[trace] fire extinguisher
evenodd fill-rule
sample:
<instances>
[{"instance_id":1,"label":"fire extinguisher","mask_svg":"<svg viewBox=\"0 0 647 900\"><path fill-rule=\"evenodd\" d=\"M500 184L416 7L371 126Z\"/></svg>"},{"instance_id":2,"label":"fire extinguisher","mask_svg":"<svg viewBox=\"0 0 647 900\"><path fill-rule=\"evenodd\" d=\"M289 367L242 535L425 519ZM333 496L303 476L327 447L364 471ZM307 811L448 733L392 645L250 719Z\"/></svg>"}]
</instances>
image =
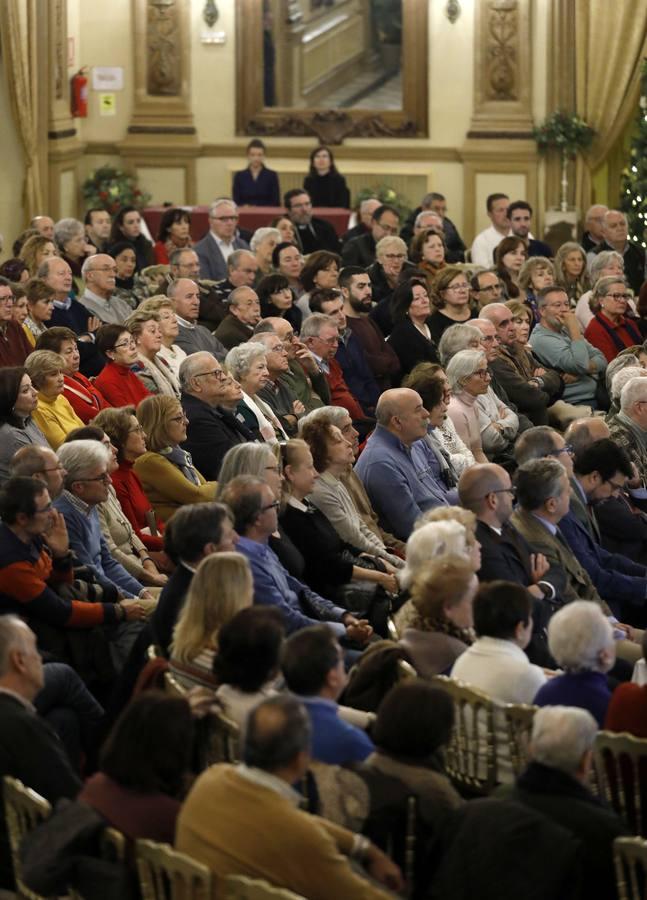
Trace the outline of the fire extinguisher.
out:
<instances>
[{"instance_id":1,"label":"fire extinguisher","mask_svg":"<svg viewBox=\"0 0 647 900\"><path fill-rule=\"evenodd\" d=\"M71 111L73 117L85 118L88 114L88 89L87 68L83 66L71 79Z\"/></svg>"}]
</instances>

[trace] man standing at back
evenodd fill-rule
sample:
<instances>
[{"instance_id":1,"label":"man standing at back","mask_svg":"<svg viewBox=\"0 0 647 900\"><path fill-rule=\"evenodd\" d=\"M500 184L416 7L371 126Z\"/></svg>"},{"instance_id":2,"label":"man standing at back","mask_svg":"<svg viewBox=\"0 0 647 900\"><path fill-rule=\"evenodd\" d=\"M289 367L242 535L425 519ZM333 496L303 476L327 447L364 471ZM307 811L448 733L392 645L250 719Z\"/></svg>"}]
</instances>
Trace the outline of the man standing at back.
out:
<instances>
[{"instance_id":1,"label":"man standing at back","mask_svg":"<svg viewBox=\"0 0 647 900\"><path fill-rule=\"evenodd\" d=\"M635 294L638 294L645 279L645 270L646 266L645 251L636 244L628 240L628 225L626 217L620 210L607 210L603 217L602 230L603 239L587 254L590 263L593 257L602 252L612 250L620 254L624 261L624 275Z\"/></svg>"},{"instance_id":2,"label":"man standing at back","mask_svg":"<svg viewBox=\"0 0 647 900\"><path fill-rule=\"evenodd\" d=\"M542 256L547 258L551 258L553 254L551 248L545 243L530 236L531 223L533 212L532 207L524 200L513 202L508 208L508 214L512 235L520 238L527 242L528 250L528 257L537 256Z\"/></svg>"}]
</instances>

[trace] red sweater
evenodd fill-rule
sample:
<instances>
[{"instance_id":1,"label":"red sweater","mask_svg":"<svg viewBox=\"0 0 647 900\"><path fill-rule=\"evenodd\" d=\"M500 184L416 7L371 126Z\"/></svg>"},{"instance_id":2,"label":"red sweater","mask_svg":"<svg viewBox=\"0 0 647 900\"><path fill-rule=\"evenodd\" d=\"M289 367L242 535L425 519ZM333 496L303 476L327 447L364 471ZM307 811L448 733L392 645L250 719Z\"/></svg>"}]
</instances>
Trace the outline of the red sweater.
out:
<instances>
[{"instance_id":1,"label":"red sweater","mask_svg":"<svg viewBox=\"0 0 647 900\"><path fill-rule=\"evenodd\" d=\"M143 489L142 483L133 468L133 463L123 460L111 477L119 502L125 515L138 536L150 551L163 551L163 537L142 533L141 529L148 526L146 514L153 509ZM163 523L157 522L158 531L163 531Z\"/></svg>"},{"instance_id":2,"label":"red sweater","mask_svg":"<svg viewBox=\"0 0 647 900\"><path fill-rule=\"evenodd\" d=\"M140 401L146 397L151 395L140 379L128 368L110 361L106 365L96 379L94 384L109 404L114 407L120 407L130 405L137 406Z\"/></svg>"},{"instance_id":3,"label":"red sweater","mask_svg":"<svg viewBox=\"0 0 647 900\"><path fill-rule=\"evenodd\" d=\"M63 393L80 419L86 424L101 410L109 406L103 396L86 376L79 372L72 375L64 375L65 384Z\"/></svg>"},{"instance_id":4,"label":"red sweater","mask_svg":"<svg viewBox=\"0 0 647 900\"><path fill-rule=\"evenodd\" d=\"M608 362L612 361L622 349L618 347L604 325L611 329L626 348L643 343L638 326L635 322L622 317L619 323L615 324L602 313L598 312L596 316L590 321L584 333L584 337L594 346L604 354Z\"/></svg>"},{"instance_id":5,"label":"red sweater","mask_svg":"<svg viewBox=\"0 0 647 900\"><path fill-rule=\"evenodd\" d=\"M4 332L0 332L0 367L9 367L22 366L26 358L33 350L23 328L14 321L10 320L6 325Z\"/></svg>"},{"instance_id":6,"label":"red sweater","mask_svg":"<svg viewBox=\"0 0 647 900\"><path fill-rule=\"evenodd\" d=\"M348 387L344 379L341 367L335 358L331 358L328 362L330 369L329 374L326 375L331 394L331 405L336 406L340 406L346 409L353 420L363 419L367 418L361 406Z\"/></svg>"}]
</instances>

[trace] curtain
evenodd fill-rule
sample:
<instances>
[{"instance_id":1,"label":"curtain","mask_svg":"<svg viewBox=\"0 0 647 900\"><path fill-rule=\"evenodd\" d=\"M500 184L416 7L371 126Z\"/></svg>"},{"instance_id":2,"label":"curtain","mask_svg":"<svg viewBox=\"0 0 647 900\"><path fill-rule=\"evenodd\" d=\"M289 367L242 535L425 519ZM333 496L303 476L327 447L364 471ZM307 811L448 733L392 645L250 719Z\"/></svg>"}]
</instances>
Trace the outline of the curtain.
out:
<instances>
[{"instance_id":1,"label":"curtain","mask_svg":"<svg viewBox=\"0 0 647 900\"><path fill-rule=\"evenodd\" d=\"M28 219L44 211L38 156L38 96L37 75L42 69L37 60L35 27L38 0L0 0L0 38L8 88L14 120L23 146L25 169L25 180L23 194L24 208Z\"/></svg>"},{"instance_id":2,"label":"curtain","mask_svg":"<svg viewBox=\"0 0 647 900\"><path fill-rule=\"evenodd\" d=\"M647 54L647 17L642 3L629 0L575 0L576 102L576 112L597 131L597 135L589 151L578 159L576 192L578 208L583 211L590 205L591 191L591 174L603 163L637 111L640 89L640 74L643 57Z\"/></svg>"}]
</instances>

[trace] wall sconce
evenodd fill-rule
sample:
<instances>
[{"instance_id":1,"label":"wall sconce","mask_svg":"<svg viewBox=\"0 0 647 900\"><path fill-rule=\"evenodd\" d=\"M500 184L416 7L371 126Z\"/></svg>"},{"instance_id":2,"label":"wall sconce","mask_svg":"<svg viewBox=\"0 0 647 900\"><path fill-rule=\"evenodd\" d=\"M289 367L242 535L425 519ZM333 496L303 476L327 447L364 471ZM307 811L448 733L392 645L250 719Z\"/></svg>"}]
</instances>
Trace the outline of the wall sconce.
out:
<instances>
[{"instance_id":1,"label":"wall sconce","mask_svg":"<svg viewBox=\"0 0 647 900\"><path fill-rule=\"evenodd\" d=\"M460 16L462 11L459 0L448 0L445 10L446 17L447 17L451 24L454 24Z\"/></svg>"}]
</instances>

